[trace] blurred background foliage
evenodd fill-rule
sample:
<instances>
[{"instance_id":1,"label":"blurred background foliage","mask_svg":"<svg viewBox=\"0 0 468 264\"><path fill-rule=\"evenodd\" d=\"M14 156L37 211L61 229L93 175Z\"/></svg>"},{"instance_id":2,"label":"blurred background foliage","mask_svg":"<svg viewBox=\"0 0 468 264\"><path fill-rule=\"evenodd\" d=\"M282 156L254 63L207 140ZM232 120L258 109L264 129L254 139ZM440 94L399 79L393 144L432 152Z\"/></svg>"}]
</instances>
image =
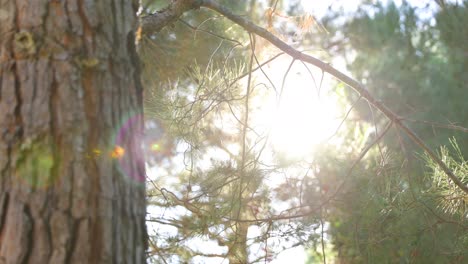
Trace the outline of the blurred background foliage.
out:
<instances>
[{"instance_id":1,"label":"blurred background foliage","mask_svg":"<svg viewBox=\"0 0 468 264\"><path fill-rule=\"evenodd\" d=\"M399 6L390 1L365 3L354 14L344 20L337 20L341 14L329 14L326 25L331 34L329 38L340 43L338 52L331 56L347 57L347 69L378 98L397 112L434 149L444 146L439 153L442 159L467 183L466 156L468 152L467 130L459 127L468 125L468 88L466 80L468 48L465 44L468 36L466 29L468 5L466 1L462 4L445 4L434 8L428 0L426 6L417 8L405 1ZM467 195L448 182L436 165L421 156L421 152L398 132L385 137L383 146L390 157L377 153L368 159L375 159L361 175L353 174L341 202L333 209L330 232L340 260L344 263L460 263L467 261L468 253L467 218ZM362 102L356 109L362 119L379 124L385 119L377 114L373 116L366 103ZM347 97L354 101L356 95L348 92Z\"/></svg>"},{"instance_id":2,"label":"blurred background foliage","mask_svg":"<svg viewBox=\"0 0 468 264\"><path fill-rule=\"evenodd\" d=\"M341 145L322 144L313 160L283 161L272 150L266 161L258 157L264 157L267 135L251 133L243 139L246 113L261 106L252 103L267 90L256 89L250 95L246 89L246 77L250 69L251 51L249 34L233 23L213 12L202 9L187 13L178 21L157 34L144 37L140 42L139 53L142 60L146 103L147 133L145 138L150 181L148 188L150 239L150 263L204 263L204 259L226 258L232 263L250 263L271 261L283 249L300 245L309 249L309 263L323 262L325 253L327 263L466 263L468 259L468 196L453 185L437 167L399 131L392 127L379 143L371 149L359 163L355 164L362 149L383 131L388 120L340 82L334 82L331 89L346 110L352 110L339 134ZM404 1L400 4L390 1L363 1L353 13L331 8L321 19L308 15L298 1L225 0L221 2L235 13L248 17L300 50L310 50L313 55L333 64L343 62L352 76L361 82L378 98L403 118L431 148L438 150L441 157L464 183L468 184L468 130L468 59L468 2L425 1L425 5ZM274 54L267 43L257 38L255 48L259 62L264 61ZM154 12L166 6L168 1L144 0L141 15ZM274 84L255 76L253 84L273 88ZM284 176L287 181L272 187L272 177ZM298 217L279 219L270 217L280 215L303 215ZM241 219L255 219L259 221L245 222ZM251 106L245 100L252 96Z\"/></svg>"}]
</instances>

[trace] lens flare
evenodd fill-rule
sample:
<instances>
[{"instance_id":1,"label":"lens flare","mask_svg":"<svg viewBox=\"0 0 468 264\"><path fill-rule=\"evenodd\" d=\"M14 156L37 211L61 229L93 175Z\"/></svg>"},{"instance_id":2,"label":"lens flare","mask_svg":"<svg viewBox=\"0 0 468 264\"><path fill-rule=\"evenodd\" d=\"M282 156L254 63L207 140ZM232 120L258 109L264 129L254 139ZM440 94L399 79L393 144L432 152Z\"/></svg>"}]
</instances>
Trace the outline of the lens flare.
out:
<instances>
[{"instance_id":1,"label":"lens flare","mask_svg":"<svg viewBox=\"0 0 468 264\"><path fill-rule=\"evenodd\" d=\"M145 181L146 177L144 167L144 159L141 153L141 145L143 125L143 118L142 114L134 114L123 120L116 133L113 142L114 142L114 146L110 153L111 158L116 160L118 162L119 170L122 173L127 177L132 180L140 183Z\"/></svg>"},{"instance_id":2,"label":"lens flare","mask_svg":"<svg viewBox=\"0 0 468 264\"><path fill-rule=\"evenodd\" d=\"M161 145L157 143L153 143L151 146L151 151L156 152L157 152L161 150Z\"/></svg>"},{"instance_id":3,"label":"lens flare","mask_svg":"<svg viewBox=\"0 0 468 264\"><path fill-rule=\"evenodd\" d=\"M125 153L125 149L120 146L115 146L112 152L111 153L111 157L115 159L119 159L123 157Z\"/></svg>"}]
</instances>

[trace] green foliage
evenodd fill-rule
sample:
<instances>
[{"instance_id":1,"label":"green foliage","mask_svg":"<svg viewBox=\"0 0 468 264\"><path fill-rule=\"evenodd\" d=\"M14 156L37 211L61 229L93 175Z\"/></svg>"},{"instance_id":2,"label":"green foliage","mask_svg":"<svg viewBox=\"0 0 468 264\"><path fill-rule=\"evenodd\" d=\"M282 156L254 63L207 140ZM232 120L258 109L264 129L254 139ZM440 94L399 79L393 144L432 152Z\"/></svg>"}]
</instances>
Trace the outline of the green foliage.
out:
<instances>
[{"instance_id":1,"label":"green foliage","mask_svg":"<svg viewBox=\"0 0 468 264\"><path fill-rule=\"evenodd\" d=\"M468 195L458 188L448 179L444 173L435 162L426 155L424 157L426 161L427 165L430 170L428 173L433 182L433 186L429 191L435 198L438 202L440 208L446 213L464 218L468 217ZM451 139L452 150L446 147L441 147L440 152L440 158L459 178L464 184L468 184L468 161L464 159L462 152L455 139Z\"/></svg>"},{"instance_id":2,"label":"green foliage","mask_svg":"<svg viewBox=\"0 0 468 264\"><path fill-rule=\"evenodd\" d=\"M466 78L467 65L461 54L466 52L465 15L468 9L466 5L449 5L435 14L436 23L419 18L418 12L424 12L404 3L399 7L390 2L387 6L381 3L363 5L359 12L339 28L347 39L342 39L340 51L354 53L348 66L355 76L366 85L376 97L381 99L392 109L397 110L398 114L411 120L424 120L428 122L410 122L410 126L433 148L448 144L451 136L458 139L451 141L452 149L441 148L440 157L463 182L467 183L466 158L468 146L468 139L463 129L458 130L454 124L468 124L467 115L461 114L468 112ZM331 237L339 260L351 263L459 263L466 261L468 248L466 231L467 221L466 207L467 195L451 183L437 165L426 156L423 160L430 170L424 175L418 154L411 155L418 151L397 133L384 138L385 148L368 154L365 161L365 169L354 172L347 181L346 190L339 199L342 203L333 204L329 217ZM381 124L383 117L369 111L369 106L364 102L356 107L360 117L372 123ZM347 98L356 99L355 95L349 93Z\"/></svg>"},{"instance_id":3,"label":"green foliage","mask_svg":"<svg viewBox=\"0 0 468 264\"><path fill-rule=\"evenodd\" d=\"M180 21L156 35L143 39L140 45L140 55L145 65L143 76L146 88L146 113L168 133L165 148L170 148L163 158L155 159L158 171L150 186L148 202L155 211L150 220L158 224L153 230L151 245L154 261L193 262L196 256L228 258L232 263L270 260L279 249L302 244L313 249L313 260L322 261L322 242L328 259L350 263L439 263L462 262L467 259L468 238L466 234L466 195L452 185L433 162L425 159L429 170L425 177L414 148L396 131L392 131L362 159L361 151L370 145L387 121L362 100L357 102L339 134L339 145L322 144L313 160L301 159L291 161L281 157L268 143L269 133L258 133L249 126L254 111L260 107L254 99L273 89L271 83L261 79L261 70L252 75L251 91L246 88L251 49L246 33L225 19L203 10L185 15ZM467 116L459 114L468 112L466 82L465 35L466 6L449 6L435 14L436 24L420 18L416 9L405 2L401 6L391 3L366 4L328 39L311 38L307 43L331 44L330 39L335 41L336 48L327 52L329 57L341 55L350 59L348 68L376 96L408 120L428 120L432 122L415 122L410 124L432 147L446 145L449 135L457 137L458 145L453 140L453 150L441 148L440 157L466 183L468 139L463 131L442 130L434 128L447 120L468 124ZM223 1L237 12L251 11L250 17L262 17L248 7L260 6L258 1ZM335 90L342 102L358 100L344 85L338 84ZM218 252L199 251L193 244L201 241L210 243L209 249L217 248ZM163 1L148 1L148 10L159 8ZM334 17L323 23L332 31ZM265 253L255 255L250 249L263 248ZM255 237L248 237L249 230L257 230ZM278 183L277 177L284 177L285 181ZM452 123L444 127L456 128ZM240 43L230 40L234 36ZM159 230L161 226L171 231Z\"/></svg>"},{"instance_id":4,"label":"green foliage","mask_svg":"<svg viewBox=\"0 0 468 264\"><path fill-rule=\"evenodd\" d=\"M466 72L468 65L461 54L466 51L466 36L460 28L467 18L461 16L468 8L461 6L450 6L436 15L437 23L434 27L429 20L420 20L416 14L417 10L405 3L398 9L393 2L386 6L379 4L372 6L373 16L362 10L344 29L344 35L349 37L349 44L358 56L349 65L357 78L365 83L377 98L381 99L393 109L397 110L400 115L414 119L435 121L443 123L456 121L460 124L468 124L467 116L458 114L468 112L468 106L466 102L466 75L460 72ZM461 144L468 144L467 138L460 133L448 130L435 133L425 125L411 124L414 129L434 148L441 144L447 144L449 137L455 135ZM367 106L361 105L359 109L363 116L368 118ZM419 12L429 12L425 10Z\"/></svg>"},{"instance_id":5,"label":"green foliage","mask_svg":"<svg viewBox=\"0 0 468 264\"><path fill-rule=\"evenodd\" d=\"M157 160L157 178L152 180L149 199L150 208L159 213L153 213L149 222L157 223L151 233L152 262L168 261L175 263L195 261L196 257L224 257L230 259L240 258L239 262L248 257L246 253L251 244L261 244L266 238L267 226L254 222L240 222L236 219L252 219L266 217L269 212L270 194L264 183L265 171L255 164L256 153L250 150L250 143L242 138L240 119L244 119L246 98L245 79L239 78L247 73L245 60L249 58L250 46L240 46L246 35L231 23L206 11L187 14L182 18L184 22L177 22L173 27L143 40L140 44L140 55L144 62L144 79L147 90L145 110L148 118L155 118L169 136L174 150L165 160ZM250 226L258 227L260 235L247 239L247 231ZM248 1L226 1L235 9L243 9ZM195 249L198 240L209 244L207 249ZM187 27L186 22L198 29ZM227 40L234 36L236 41ZM240 152L245 148L245 155Z\"/></svg>"}]
</instances>

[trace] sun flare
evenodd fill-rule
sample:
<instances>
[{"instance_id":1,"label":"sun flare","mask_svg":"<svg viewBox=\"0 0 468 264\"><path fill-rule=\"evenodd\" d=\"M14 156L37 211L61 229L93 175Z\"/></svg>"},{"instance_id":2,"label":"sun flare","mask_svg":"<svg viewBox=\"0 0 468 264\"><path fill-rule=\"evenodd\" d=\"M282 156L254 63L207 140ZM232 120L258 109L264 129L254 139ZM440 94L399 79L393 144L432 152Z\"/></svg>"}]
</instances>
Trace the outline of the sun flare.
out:
<instances>
[{"instance_id":1,"label":"sun flare","mask_svg":"<svg viewBox=\"0 0 468 264\"><path fill-rule=\"evenodd\" d=\"M314 79L303 65L294 64L284 82L283 91L273 99L263 104L263 113L260 113L260 119L265 120L269 120L270 138L270 142L275 152L279 153L290 159L299 159L307 157L314 153L318 145L325 142L333 135L340 123L340 105L337 101L336 97L330 94L329 90L332 84L329 79L325 78L322 82L321 88L318 87L321 79L321 72L312 72ZM270 68L272 76L284 78L285 73L284 69L288 67L289 62L279 61Z\"/></svg>"},{"instance_id":2,"label":"sun flare","mask_svg":"<svg viewBox=\"0 0 468 264\"><path fill-rule=\"evenodd\" d=\"M295 86L285 92L279 106L277 118L272 127L272 143L275 149L293 158L300 157L311 153L317 145L327 140L334 132L338 124L336 123L337 111L336 107L330 98L317 98L311 87L301 86Z\"/></svg>"}]
</instances>

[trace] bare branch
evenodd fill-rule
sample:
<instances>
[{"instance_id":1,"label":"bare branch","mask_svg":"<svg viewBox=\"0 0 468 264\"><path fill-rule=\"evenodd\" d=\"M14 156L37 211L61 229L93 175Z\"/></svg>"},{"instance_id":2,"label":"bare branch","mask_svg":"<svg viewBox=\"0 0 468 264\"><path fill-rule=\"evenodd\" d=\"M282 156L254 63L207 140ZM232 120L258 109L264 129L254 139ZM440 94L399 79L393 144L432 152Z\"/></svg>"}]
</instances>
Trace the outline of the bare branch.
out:
<instances>
[{"instance_id":1,"label":"bare branch","mask_svg":"<svg viewBox=\"0 0 468 264\"><path fill-rule=\"evenodd\" d=\"M182 14L190 10L200 8L199 1L189 0L176 0L171 2L168 6L161 10L160 10L153 14L141 17L140 22L139 35L147 35L152 33L156 33L168 25L177 21Z\"/></svg>"}]
</instances>

